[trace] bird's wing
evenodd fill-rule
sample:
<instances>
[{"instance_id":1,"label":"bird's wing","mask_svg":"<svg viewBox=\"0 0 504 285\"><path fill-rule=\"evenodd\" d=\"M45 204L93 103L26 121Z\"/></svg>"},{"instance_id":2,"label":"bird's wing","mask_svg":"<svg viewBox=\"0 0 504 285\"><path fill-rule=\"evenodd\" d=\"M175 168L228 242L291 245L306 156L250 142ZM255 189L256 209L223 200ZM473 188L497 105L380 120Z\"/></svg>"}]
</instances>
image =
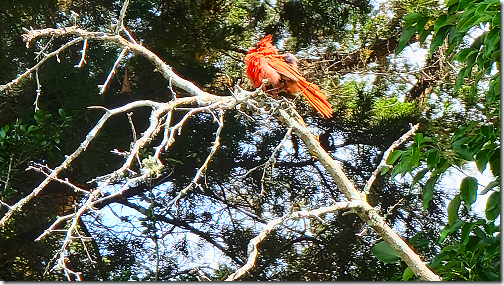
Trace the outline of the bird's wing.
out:
<instances>
[{"instance_id":1,"label":"bird's wing","mask_svg":"<svg viewBox=\"0 0 504 285\"><path fill-rule=\"evenodd\" d=\"M292 65L279 58L275 58L267 63L272 67L281 75L290 80L297 86L297 90L301 91L307 100L317 112L321 115L326 118L330 118L332 115L332 109L331 104L327 101L327 97L319 88L316 84L308 82Z\"/></svg>"},{"instance_id":2,"label":"bird's wing","mask_svg":"<svg viewBox=\"0 0 504 285\"><path fill-rule=\"evenodd\" d=\"M272 57L268 62L270 66L274 69L281 75L285 77L291 81L296 82L303 78L301 74L289 64L282 59L281 59L277 57Z\"/></svg>"}]
</instances>

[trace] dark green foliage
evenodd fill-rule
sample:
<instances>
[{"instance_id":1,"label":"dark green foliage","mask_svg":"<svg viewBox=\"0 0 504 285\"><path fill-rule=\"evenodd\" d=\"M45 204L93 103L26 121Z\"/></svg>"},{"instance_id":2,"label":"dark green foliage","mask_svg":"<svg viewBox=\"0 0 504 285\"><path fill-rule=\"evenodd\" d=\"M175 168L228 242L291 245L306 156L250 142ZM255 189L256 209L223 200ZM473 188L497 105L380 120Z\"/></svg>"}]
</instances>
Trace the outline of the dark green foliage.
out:
<instances>
[{"instance_id":1,"label":"dark green foliage","mask_svg":"<svg viewBox=\"0 0 504 285\"><path fill-rule=\"evenodd\" d=\"M363 15L369 13L371 6L365 1L334 1L328 0L302 1L293 0L289 1L282 1L279 3L280 15L280 20L285 21L290 32L298 41L296 47L304 47L312 40L316 40L321 37L333 36L338 41L345 33L345 23L357 21Z\"/></svg>"},{"instance_id":2,"label":"dark green foliage","mask_svg":"<svg viewBox=\"0 0 504 285\"><path fill-rule=\"evenodd\" d=\"M474 161L477 169L482 173L488 166L495 180L489 183L480 194L485 194L489 191L494 191L488 198L485 211L486 220L467 217L467 213L476 200L477 196L478 180L474 177L468 176L462 179L459 191L451 200L447 208L448 223L440 233L438 243L442 246L440 251L432 261L430 267L445 280L500 281L500 224L496 226L500 212L500 192L496 187L500 178L500 125L495 119L498 114L500 89L496 91L495 84L500 84L500 59L497 55L500 51L499 5L497 1L463 1L453 0L448 2L448 11L438 16L433 26L424 29L426 16L415 13L405 16L405 32L400 40L402 44L412 36L406 32L414 29L421 34L421 41L425 41L425 35L434 32L429 51L430 55L445 42L449 43L445 54L463 66L458 74L452 87L453 95L458 93L465 82L470 82L470 86L462 90L469 93L468 108L476 108L476 102L483 102L479 107L482 121L470 119L466 122L462 121L455 125L448 148L444 150L439 147L441 143L438 139L429 137L422 153L418 151L422 146L416 142L405 151L397 151L388 157L391 164L401 157L400 161L394 168L393 173L410 173L418 167L420 160L427 167L417 172L414 180L417 184L429 171L431 175L423 187L424 195L424 208L430 201L437 177L450 167L459 167L470 161ZM472 43L464 43L463 38L471 29L487 23L489 30L476 37ZM480 89L482 78L491 88ZM403 47L401 43L395 53L400 52ZM461 208L462 203L466 209Z\"/></svg>"}]
</instances>

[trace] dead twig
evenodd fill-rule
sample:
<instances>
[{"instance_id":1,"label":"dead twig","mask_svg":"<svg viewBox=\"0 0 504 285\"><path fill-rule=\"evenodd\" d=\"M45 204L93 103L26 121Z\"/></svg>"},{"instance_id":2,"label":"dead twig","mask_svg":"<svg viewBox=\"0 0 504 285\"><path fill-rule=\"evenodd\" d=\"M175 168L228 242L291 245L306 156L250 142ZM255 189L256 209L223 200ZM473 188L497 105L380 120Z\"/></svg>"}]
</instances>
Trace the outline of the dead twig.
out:
<instances>
[{"instance_id":1,"label":"dead twig","mask_svg":"<svg viewBox=\"0 0 504 285\"><path fill-rule=\"evenodd\" d=\"M363 193L366 195L369 194L371 187L377 176L381 171L384 167L391 167L393 166L387 164L386 162L388 158L389 155L398 147L415 134L419 127L419 124L415 124L417 125L411 126L411 129L397 140L384 152L383 157L380 163L377 167L373 172L363 189Z\"/></svg>"},{"instance_id":2,"label":"dead twig","mask_svg":"<svg viewBox=\"0 0 504 285\"><path fill-rule=\"evenodd\" d=\"M338 202L328 207L324 207L309 211L305 210L293 212L285 215L279 218L269 221L258 235L249 242L248 247L248 251L249 255L246 264L241 267L236 271L233 274L229 275L225 281L232 281L236 280L242 276L250 270L255 264L256 259L258 255L258 244L265 239L270 232L276 227L282 224L289 219L295 219L313 217L320 219L319 215L332 212L338 211L344 209L356 207L358 202Z\"/></svg>"}]
</instances>

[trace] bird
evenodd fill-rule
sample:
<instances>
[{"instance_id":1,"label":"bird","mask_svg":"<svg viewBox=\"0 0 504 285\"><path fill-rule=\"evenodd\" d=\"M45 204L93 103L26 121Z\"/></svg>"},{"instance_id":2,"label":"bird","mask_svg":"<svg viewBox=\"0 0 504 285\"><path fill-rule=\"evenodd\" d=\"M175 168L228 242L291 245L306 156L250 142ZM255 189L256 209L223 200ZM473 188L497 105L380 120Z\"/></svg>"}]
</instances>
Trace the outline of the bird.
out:
<instances>
[{"instance_id":1,"label":"bird","mask_svg":"<svg viewBox=\"0 0 504 285\"><path fill-rule=\"evenodd\" d=\"M326 96L315 83L311 83L304 78L298 70L297 65L297 58L292 54L279 54L278 50L271 43L272 35L267 35L262 39L253 47L249 49L244 59L246 66L246 73L254 88L259 88L262 84L264 79L269 79L263 88L266 94L275 97L282 95L289 97L299 92L301 92L313 108L324 118L332 118L332 107Z\"/></svg>"}]
</instances>

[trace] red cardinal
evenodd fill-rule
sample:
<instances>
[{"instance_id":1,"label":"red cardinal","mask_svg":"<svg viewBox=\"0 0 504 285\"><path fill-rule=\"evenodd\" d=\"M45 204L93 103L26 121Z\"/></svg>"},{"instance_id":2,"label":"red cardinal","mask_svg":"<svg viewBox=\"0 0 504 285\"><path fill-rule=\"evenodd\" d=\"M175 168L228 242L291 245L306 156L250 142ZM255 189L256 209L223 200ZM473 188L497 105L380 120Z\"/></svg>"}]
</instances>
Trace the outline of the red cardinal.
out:
<instances>
[{"instance_id":1,"label":"red cardinal","mask_svg":"<svg viewBox=\"0 0 504 285\"><path fill-rule=\"evenodd\" d=\"M308 82L297 70L297 59L293 54L280 55L271 42L272 35L267 35L252 48L248 52L244 60L247 66L246 74L255 88L261 86L263 79L270 79L264 89L265 92L275 95L283 91L294 95L298 91L302 92L306 99L311 105L322 117L327 118L332 117L332 106L327 100L327 96L322 92L316 84Z\"/></svg>"}]
</instances>

